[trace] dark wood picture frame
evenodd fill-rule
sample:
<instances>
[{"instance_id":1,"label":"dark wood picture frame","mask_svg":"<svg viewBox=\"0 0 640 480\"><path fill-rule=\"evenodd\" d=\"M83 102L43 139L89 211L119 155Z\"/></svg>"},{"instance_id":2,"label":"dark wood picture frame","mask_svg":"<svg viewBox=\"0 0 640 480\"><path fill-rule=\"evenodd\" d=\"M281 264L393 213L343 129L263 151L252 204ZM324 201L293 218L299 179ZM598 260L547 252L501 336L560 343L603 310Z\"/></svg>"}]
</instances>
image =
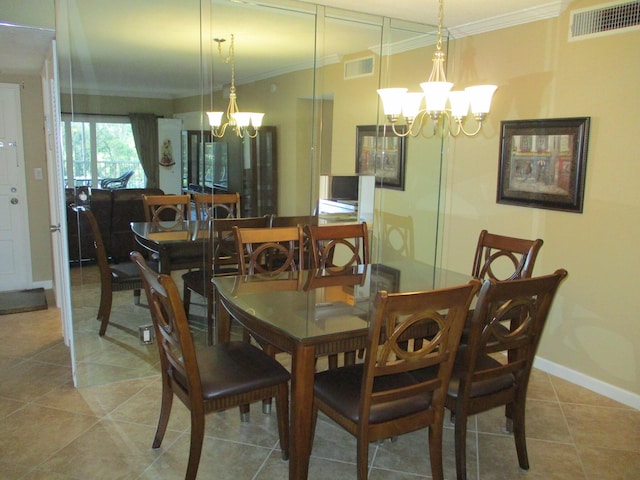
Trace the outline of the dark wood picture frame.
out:
<instances>
[{"instance_id":1,"label":"dark wood picture frame","mask_svg":"<svg viewBox=\"0 0 640 480\"><path fill-rule=\"evenodd\" d=\"M583 207L590 117L576 117L572 118L502 121L497 196L498 203L582 213Z\"/></svg>"},{"instance_id":2,"label":"dark wood picture frame","mask_svg":"<svg viewBox=\"0 0 640 480\"><path fill-rule=\"evenodd\" d=\"M397 293L400 289L400 277L401 273L400 270L393 268L383 264L372 264L370 268L371 276L371 284L379 291L385 290L389 293Z\"/></svg>"},{"instance_id":3,"label":"dark wood picture frame","mask_svg":"<svg viewBox=\"0 0 640 480\"><path fill-rule=\"evenodd\" d=\"M405 173L406 151L405 144L406 137L400 137L394 134L392 129L381 125L371 125L369 126L357 126L356 153L356 173L360 175L375 175L376 185L378 187L400 190L404 191L405 185ZM399 133L404 133L405 127L396 127Z\"/></svg>"}]
</instances>

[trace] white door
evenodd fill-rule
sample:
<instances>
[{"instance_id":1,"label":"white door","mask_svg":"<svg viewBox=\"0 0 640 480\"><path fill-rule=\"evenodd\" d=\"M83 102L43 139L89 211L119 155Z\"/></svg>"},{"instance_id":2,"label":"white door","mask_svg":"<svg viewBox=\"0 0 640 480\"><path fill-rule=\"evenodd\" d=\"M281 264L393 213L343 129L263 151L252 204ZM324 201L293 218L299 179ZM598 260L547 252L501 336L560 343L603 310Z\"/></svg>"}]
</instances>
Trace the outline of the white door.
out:
<instances>
[{"instance_id":1,"label":"white door","mask_svg":"<svg viewBox=\"0 0 640 480\"><path fill-rule=\"evenodd\" d=\"M16 290L30 288L32 280L25 173L24 168L24 157L22 143L21 112L19 84L0 84L0 291Z\"/></svg>"},{"instance_id":2,"label":"white door","mask_svg":"<svg viewBox=\"0 0 640 480\"><path fill-rule=\"evenodd\" d=\"M61 156L59 95L55 41L52 41L51 47L43 65L42 74L42 81L45 122L45 135L49 196L54 278L54 289L56 304L61 310L62 331L66 345L72 347L73 343L72 318L68 251L66 243L65 203ZM73 347L71 349L73 374L75 379L75 359Z\"/></svg>"}]
</instances>

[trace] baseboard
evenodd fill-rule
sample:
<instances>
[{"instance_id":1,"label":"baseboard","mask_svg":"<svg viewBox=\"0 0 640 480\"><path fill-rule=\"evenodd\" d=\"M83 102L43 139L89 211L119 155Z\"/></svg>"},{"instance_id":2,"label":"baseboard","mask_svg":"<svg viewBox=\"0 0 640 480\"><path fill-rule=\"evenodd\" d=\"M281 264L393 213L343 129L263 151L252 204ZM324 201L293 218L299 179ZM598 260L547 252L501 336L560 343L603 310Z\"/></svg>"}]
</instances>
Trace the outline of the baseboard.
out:
<instances>
[{"instance_id":1,"label":"baseboard","mask_svg":"<svg viewBox=\"0 0 640 480\"><path fill-rule=\"evenodd\" d=\"M620 388L571 369L537 356L534 361L534 366L539 369L607 397L626 405L640 410L640 395Z\"/></svg>"},{"instance_id":2,"label":"baseboard","mask_svg":"<svg viewBox=\"0 0 640 480\"><path fill-rule=\"evenodd\" d=\"M46 290L52 289L53 287L53 281L51 280L46 280L44 281L32 282L32 287L30 288L43 288Z\"/></svg>"}]
</instances>

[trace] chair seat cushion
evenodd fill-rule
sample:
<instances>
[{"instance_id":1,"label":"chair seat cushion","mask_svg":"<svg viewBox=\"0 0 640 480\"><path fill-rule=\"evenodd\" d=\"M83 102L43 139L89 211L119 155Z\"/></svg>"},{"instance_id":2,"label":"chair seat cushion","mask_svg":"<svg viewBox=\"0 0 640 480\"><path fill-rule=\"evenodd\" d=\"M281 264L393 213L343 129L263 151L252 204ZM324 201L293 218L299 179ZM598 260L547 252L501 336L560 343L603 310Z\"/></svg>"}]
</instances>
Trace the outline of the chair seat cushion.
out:
<instances>
[{"instance_id":1,"label":"chair seat cushion","mask_svg":"<svg viewBox=\"0 0 640 480\"><path fill-rule=\"evenodd\" d=\"M473 382L471 387L470 398L478 397L495 393L513 387L515 383L515 378L511 372L494 378ZM454 367L448 389L448 394L450 397L457 398L459 389L461 371L462 367L462 362L457 361ZM478 358L476 366L476 371L499 367L503 364L491 357L486 355ZM462 358L461 355L465 351L459 352L458 359Z\"/></svg>"},{"instance_id":2,"label":"chair seat cushion","mask_svg":"<svg viewBox=\"0 0 640 480\"><path fill-rule=\"evenodd\" d=\"M281 364L261 350L248 343L239 341L215 345L198 349L197 354L203 393L203 397L207 400L238 394L287 382L290 377L289 373ZM175 376L182 385L186 385L186 379Z\"/></svg>"},{"instance_id":3,"label":"chair seat cushion","mask_svg":"<svg viewBox=\"0 0 640 480\"><path fill-rule=\"evenodd\" d=\"M316 374L314 387L315 395L332 408L340 412L354 422L359 422L359 407L363 369L362 363L355 365L321 372ZM397 401L391 401L371 406L370 423L378 423L412 414L430 408L432 395L428 393ZM392 388L413 385L417 382L409 373L375 377L373 392L379 392Z\"/></svg>"},{"instance_id":4,"label":"chair seat cushion","mask_svg":"<svg viewBox=\"0 0 640 480\"><path fill-rule=\"evenodd\" d=\"M206 282L211 282L204 270L193 270L183 274L182 279L185 287L195 291L200 294L204 296L204 289L207 284Z\"/></svg>"},{"instance_id":5,"label":"chair seat cushion","mask_svg":"<svg viewBox=\"0 0 640 480\"><path fill-rule=\"evenodd\" d=\"M112 282L121 283L131 281L140 280L140 273L136 265L131 262L123 262L121 263L108 265L111 272ZM147 263L150 268L155 271L158 271L158 262L149 261Z\"/></svg>"}]
</instances>

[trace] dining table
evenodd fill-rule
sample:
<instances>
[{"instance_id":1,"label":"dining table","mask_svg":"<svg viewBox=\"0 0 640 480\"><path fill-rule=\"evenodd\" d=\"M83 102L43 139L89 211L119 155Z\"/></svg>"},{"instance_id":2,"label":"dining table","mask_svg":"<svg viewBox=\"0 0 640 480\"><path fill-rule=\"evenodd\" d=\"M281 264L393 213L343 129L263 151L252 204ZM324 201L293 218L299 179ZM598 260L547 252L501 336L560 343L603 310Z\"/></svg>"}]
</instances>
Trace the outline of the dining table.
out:
<instances>
[{"instance_id":1,"label":"dining table","mask_svg":"<svg viewBox=\"0 0 640 480\"><path fill-rule=\"evenodd\" d=\"M236 321L261 343L291 354L291 392L289 478L293 480L307 479L312 442L312 410L316 359L323 356L357 351L366 347L369 324L374 314L374 303L377 293L383 289L391 293L430 290L463 284L471 280L470 274L461 274L411 260L402 260L381 264L359 265L346 268L305 270L275 274L240 275L213 278L217 298L226 313L216 315L217 342L230 341L232 319Z\"/></svg>"},{"instance_id":2,"label":"dining table","mask_svg":"<svg viewBox=\"0 0 640 480\"><path fill-rule=\"evenodd\" d=\"M170 274L173 269L202 268L205 261L205 253L209 243L211 222L202 220L191 220L187 221L134 222L130 223L136 242L148 252L157 255L159 263L159 273Z\"/></svg>"}]
</instances>

